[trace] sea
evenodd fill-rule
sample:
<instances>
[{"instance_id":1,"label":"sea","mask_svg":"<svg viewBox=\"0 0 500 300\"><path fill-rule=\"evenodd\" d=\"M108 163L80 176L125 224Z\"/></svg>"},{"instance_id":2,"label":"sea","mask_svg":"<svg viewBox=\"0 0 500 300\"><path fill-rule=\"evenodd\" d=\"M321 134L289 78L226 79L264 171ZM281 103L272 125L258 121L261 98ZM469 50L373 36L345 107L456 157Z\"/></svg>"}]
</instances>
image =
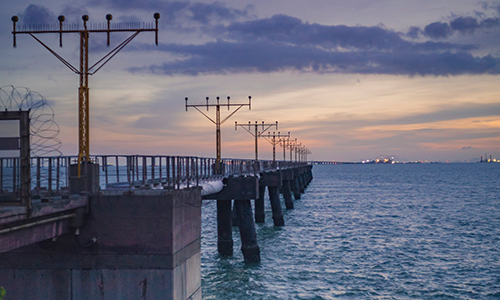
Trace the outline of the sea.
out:
<instances>
[{"instance_id":1,"label":"sea","mask_svg":"<svg viewBox=\"0 0 500 300\"><path fill-rule=\"evenodd\" d=\"M234 256L229 258L220 257L217 252L216 203L212 201L205 202L202 208L202 239L201 270L203 299L442 299L500 299L500 164L494 163L443 164L375 164L313 165L313 178L300 200L294 200L294 209L286 210L283 203L285 227L274 227L269 200L266 195L266 224L256 224L257 237L261 253L261 264L244 264L238 227L233 228Z\"/></svg>"}]
</instances>

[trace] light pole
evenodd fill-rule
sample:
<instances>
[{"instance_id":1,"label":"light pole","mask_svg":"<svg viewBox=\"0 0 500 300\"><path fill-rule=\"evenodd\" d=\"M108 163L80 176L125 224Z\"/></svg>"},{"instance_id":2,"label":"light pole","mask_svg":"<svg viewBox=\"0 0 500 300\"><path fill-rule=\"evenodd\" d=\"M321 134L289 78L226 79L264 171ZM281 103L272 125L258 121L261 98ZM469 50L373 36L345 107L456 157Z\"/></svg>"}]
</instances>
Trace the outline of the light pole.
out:
<instances>
[{"instance_id":1,"label":"light pole","mask_svg":"<svg viewBox=\"0 0 500 300\"><path fill-rule=\"evenodd\" d=\"M227 96L227 103L220 104L220 99L217 95L216 100L216 104L209 104L209 97L206 97L206 104L202 104L196 105L188 104L188 97L185 98L185 103L186 111L188 111L188 107L193 107L199 112L216 125L216 163L215 170L216 174L222 174L220 165L221 163L221 125L223 124L240 109L244 106L248 106L250 111L251 107L251 96L248 96L248 103L240 104L230 103L230 98L231 97ZM237 108L221 121L220 114L220 107L227 107L229 111L232 106ZM210 107L215 107L216 113L215 121L202 111L201 111L199 107L205 107L208 112Z\"/></svg>"}]
</instances>

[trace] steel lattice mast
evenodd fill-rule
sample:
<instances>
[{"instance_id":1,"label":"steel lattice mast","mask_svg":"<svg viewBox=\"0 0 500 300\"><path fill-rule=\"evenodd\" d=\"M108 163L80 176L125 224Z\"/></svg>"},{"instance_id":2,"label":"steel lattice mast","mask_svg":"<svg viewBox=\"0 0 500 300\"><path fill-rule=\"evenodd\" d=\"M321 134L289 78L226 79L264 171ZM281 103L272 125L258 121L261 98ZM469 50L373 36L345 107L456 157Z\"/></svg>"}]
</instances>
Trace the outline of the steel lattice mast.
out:
<instances>
[{"instance_id":1,"label":"steel lattice mast","mask_svg":"<svg viewBox=\"0 0 500 300\"><path fill-rule=\"evenodd\" d=\"M230 103L230 96L227 97L227 104L220 104L220 99L217 95L216 100L216 104L209 104L209 97L206 97L206 104L193 105L191 104L188 105L188 97L185 98L185 103L186 111L188 111L188 107L193 107L213 123L216 125L216 164L215 169L218 175L222 171L220 170L221 156L221 125L223 124L240 109L244 106L248 106L250 111L251 107L251 96L248 96L248 103L240 104ZM216 116L215 120L209 117L209 116L199 109L199 107L206 107L207 111L209 111L209 107L216 107ZM232 106L237 108L221 121L220 114L220 107L227 107L229 111Z\"/></svg>"},{"instance_id":2,"label":"steel lattice mast","mask_svg":"<svg viewBox=\"0 0 500 300\"><path fill-rule=\"evenodd\" d=\"M17 47L16 34L27 34L31 36L73 72L80 75L78 96L79 94L79 133L78 174L80 177L80 164L83 162L89 162L89 93L88 76L94 74L100 69L141 32L151 31L155 33L155 44L158 45L158 21L160 17L160 13L154 13L155 23L145 23L141 24L136 22L111 24L112 17L111 13L106 15L107 24L86 24L89 19L88 15L82 15L83 24L83 28L73 25L64 26L65 16L58 16L59 26L47 24L39 25L26 25L22 26L21 30L17 30L16 25L19 19L16 15L12 17L13 25L13 47ZM63 33L78 33L80 36L80 64L79 69L76 68L40 40L35 35L46 33L59 33L59 46L62 47L62 37ZM133 32L133 34L117 46L93 65L89 68L89 33L107 33L107 45L109 48L110 42L110 32Z\"/></svg>"}]
</instances>

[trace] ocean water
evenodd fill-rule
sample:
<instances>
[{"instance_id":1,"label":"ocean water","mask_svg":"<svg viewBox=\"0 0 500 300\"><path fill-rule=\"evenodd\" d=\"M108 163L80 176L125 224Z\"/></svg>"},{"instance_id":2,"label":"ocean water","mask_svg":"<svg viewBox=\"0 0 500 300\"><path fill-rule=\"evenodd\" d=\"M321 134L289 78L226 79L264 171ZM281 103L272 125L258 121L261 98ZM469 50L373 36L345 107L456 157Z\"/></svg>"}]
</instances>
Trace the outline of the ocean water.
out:
<instances>
[{"instance_id":1,"label":"ocean water","mask_svg":"<svg viewBox=\"0 0 500 300\"><path fill-rule=\"evenodd\" d=\"M208 202L203 206L202 245L202 285L203 299L500 299L500 164L475 164L348 165L316 165L313 169L314 178L300 200L294 200L295 210L284 210L285 227L273 227L270 204L266 197L266 224L256 224L257 237L261 252L261 264L244 265L237 226L233 228L234 257L222 258L217 254L216 217L216 202Z\"/></svg>"}]
</instances>

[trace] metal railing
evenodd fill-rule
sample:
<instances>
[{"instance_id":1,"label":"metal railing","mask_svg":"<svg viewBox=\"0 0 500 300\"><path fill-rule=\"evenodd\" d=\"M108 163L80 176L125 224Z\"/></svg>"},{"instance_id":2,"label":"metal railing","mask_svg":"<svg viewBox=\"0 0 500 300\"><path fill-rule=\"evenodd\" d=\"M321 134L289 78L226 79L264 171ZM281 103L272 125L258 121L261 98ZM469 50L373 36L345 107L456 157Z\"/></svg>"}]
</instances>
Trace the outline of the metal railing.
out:
<instances>
[{"instance_id":1,"label":"metal railing","mask_svg":"<svg viewBox=\"0 0 500 300\"><path fill-rule=\"evenodd\" d=\"M99 186L100 190L111 189L122 189L126 190L144 188L179 189L199 185L201 181L233 175L248 175L276 169L283 169L305 164L297 162L285 162L259 161L240 159L222 159L221 168L217 171L215 158L193 157L189 156L101 155L91 156L91 163L99 165ZM30 159L31 181L31 198L49 196L68 195L72 177L69 166L77 164L78 156L61 156L59 157L35 157ZM0 158L0 201L8 196L12 198L19 198L21 189L20 164L19 158Z\"/></svg>"}]
</instances>

